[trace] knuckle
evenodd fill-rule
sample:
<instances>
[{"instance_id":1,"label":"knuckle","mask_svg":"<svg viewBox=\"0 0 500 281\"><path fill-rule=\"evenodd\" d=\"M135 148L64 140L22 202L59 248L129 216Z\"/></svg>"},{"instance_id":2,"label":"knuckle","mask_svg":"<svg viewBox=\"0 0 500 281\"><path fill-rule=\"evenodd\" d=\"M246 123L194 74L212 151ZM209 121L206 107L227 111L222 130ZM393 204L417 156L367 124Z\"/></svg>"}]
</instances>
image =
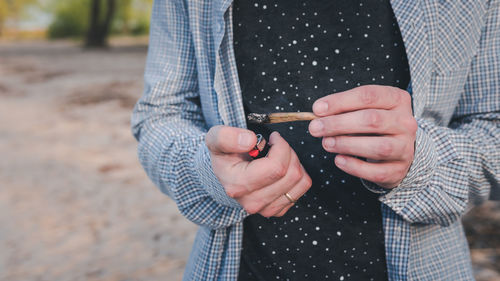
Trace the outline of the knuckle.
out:
<instances>
[{"instance_id":1,"label":"knuckle","mask_svg":"<svg viewBox=\"0 0 500 281\"><path fill-rule=\"evenodd\" d=\"M215 149L218 142L218 139L221 134L219 133L223 128L225 126L221 125L217 125L210 128L205 137L205 142L210 151Z\"/></svg>"},{"instance_id":2,"label":"knuckle","mask_svg":"<svg viewBox=\"0 0 500 281\"><path fill-rule=\"evenodd\" d=\"M372 128L380 128L382 125L382 119L381 114L377 111L372 109L370 110L366 110L365 115L365 121L367 125L368 126Z\"/></svg>"},{"instance_id":3,"label":"knuckle","mask_svg":"<svg viewBox=\"0 0 500 281\"><path fill-rule=\"evenodd\" d=\"M370 105L374 103L378 100L378 95L375 88L370 86L363 86L361 87L360 88L361 92L360 93L360 99L361 103L366 105Z\"/></svg>"},{"instance_id":4,"label":"knuckle","mask_svg":"<svg viewBox=\"0 0 500 281\"><path fill-rule=\"evenodd\" d=\"M234 198L238 197L238 195L239 195L237 191L232 189L226 189L226 192L229 197Z\"/></svg>"},{"instance_id":5,"label":"knuckle","mask_svg":"<svg viewBox=\"0 0 500 281\"><path fill-rule=\"evenodd\" d=\"M399 92L398 99L398 100L403 102L408 105L411 105L411 101L412 101L411 97L409 93L403 90L399 89L398 94Z\"/></svg>"},{"instance_id":6,"label":"knuckle","mask_svg":"<svg viewBox=\"0 0 500 281\"><path fill-rule=\"evenodd\" d=\"M416 120L413 116L409 118L406 118L405 121L405 127L413 134L411 135L416 135L416 132L418 128L418 125Z\"/></svg>"},{"instance_id":7,"label":"knuckle","mask_svg":"<svg viewBox=\"0 0 500 281\"><path fill-rule=\"evenodd\" d=\"M385 185L392 188L392 187L396 187L402 180L404 177L405 176L398 177L394 176L389 180L391 181L386 182Z\"/></svg>"},{"instance_id":8,"label":"knuckle","mask_svg":"<svg viewBox=\"0 0 500 281\"><path fill-rule=\"evenodd\" d=\"M407 167L404 165L399 165L401 166L396 169L397 171L394 176L393 181L397 181L401 178L405 177L407 173L408 167Z\"/></svg>"},{"instance_id":9,"label":"knuckle","mask_svg":"<svg viewBox=\"0 0 500 281\"><path fill-rule=\"evenodd\" d=\"M268 208L270 207L266 208L262 211L259 214L267 218L269 218L273 216L280 211L275 207Z\"/></svg>"},{"instance_id":10,"label":"knuckle","mask_svg":"<svg viewBox=\"0 0 500 281\"><path fill-rule=\"evenodd\" d=\"M293 165L293 167L288 171L290 179L291 182L295 183L297 182L302 178L303 174L302 170L300 166L301 165L295 164L297 165Z\"/></svg>"},{"instance_id":11,"label":"knuckle","mask_svg":"<svg viewBox=\"0 0 500 281\"><path fill-rule=\"evenodd\" d=\"M262 212L264 213L260 213L263 217L268 218L272 217L274 215L268 212Z\"/></svg>"},{"instance_id":12,"label":"knuckle","mask_svg":"<svg viewBox=\"0 0 500 281\"><path fill-rule=\"evenodd\" d=\"M407 162L412 163L414 159L415 150L414 145L413 143L409 144L408 144L405 151L406 151L405 155L407 156Z\"/></svg>"},{"instance_id":13,"label":"knuckle","mask_svg":"<svg viewBox=\"0 0 500 281\"><path fill-rule=\"evenodd\" d=\"M260 212L264 206L263 205L263 204L256 201L252 201L254 202L250 202L245 206L244 207L245 211L250 214L255 214Z\"/></svg>"},{"instance_id":14,"label":"knuckle","mask_svg":"<svg viewBox=\"0 0 500 281\"><path fill-rule=\"evenodd\" d=\"M252 215L257 213L258 211L257 209L249 207L244 207L245 211L249 214Z\"/></svg>"},{"instance_id":15,"label":"knuckle","mask_svg":"<svg viewBox=\"0 0 500 281\"><path fill-rule=\"evenodd\" d=\"M390 157L393 153L394 149L394 146L389 142L383 142L379 145L378 149L378 153L377 151L378 156L382 158L386 158Z\"/></svg>"},{"instance_id":16,"label":"knuckle","mask_svg":"<svg viewBox=\"0 0 500 281\"><path fill-rule=\"evenodd\" d=\"M214 144L213 137L207 133L207 135L205 137L205 143L209 151L211 152L215 149Z\"/></svg>"},{"instance_id":17,"label":"knuckle","mask_svg":"<svg viewBox=\"0 0 500 281\"><path fill-rule=\"evenodd\" d=\"M312 187L312 180L310 176L307 176L305 180L306 181L305 184L305 190L307 190Z\"/></svg>"},{"instance_id":18,"label":"knuckle","mask_svg":"<svg viewBox=\"0 0 500 281\"><path fill-rule=\"evenodd\" d=\"M278 180L282 178L286 175L287 169L287 168L283 163L279 162L273 164L269 171L270 171L270 173L269 175L272 180Z\"/></svg>"},{"instance_id":19,"label":"knuckle","mask_svg":"<svg viewBox=\"0 0 500 281\"><path fill-rule=\"evenodd\" d=\"M225 133L225 128L221 128L219 131L219 132L215 137L215 147L216 147L223 150L227 146L227 142L226 143L225 139L227 140L227 133Z\"/></svg>"},{"instance_id":20,"label":"knuckle","mask_svg":"<svg viewBox=\"0 0 500 281\"><path fill-rule=\"evenodd\" d=\"M229 184L231 185L226 185L225 189L228 196L232 198L236 198L241 196L245 194L246 192L246 190L242 187L237 185Z\"/></svg>"},{"instance_id":21,"label":"knuckle","mask_svg":"<svg viewBox=\"0 0 500 281\"><path fill-rule=\"evenodd\" d=\"M374 177L374 182L379 183L386 183L388 180L388 173L385 171L384 171L377 173Z\"/></svg>"},{"instance_id":22,"label":"knuckle","mask_svg":"<svg viewBox=\"0 0 500 281\"><path fill-rule=\"evenodd\" d=\"M392 90L390 96L392 101L395 106L399 105L403 100L404 102L404 96L407 95L404 90L399 89L401 88L394 87L390 87Z\"/></svg>"}]
</instances>

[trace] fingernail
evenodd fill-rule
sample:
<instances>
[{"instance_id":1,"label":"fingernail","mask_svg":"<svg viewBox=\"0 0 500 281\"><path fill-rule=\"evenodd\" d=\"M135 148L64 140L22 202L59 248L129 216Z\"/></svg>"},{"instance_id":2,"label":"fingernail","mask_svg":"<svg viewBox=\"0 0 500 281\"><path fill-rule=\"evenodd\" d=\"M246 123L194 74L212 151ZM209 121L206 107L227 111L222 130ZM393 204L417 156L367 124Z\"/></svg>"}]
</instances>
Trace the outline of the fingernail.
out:
<instances>
[{"instance_id":1,"label":"fingernail","mask_svg":"<svg viewBox=\"0 0 500 281\"><path fill-rule=\"evenodd\" d=\"M317 114L323 114L327 112L328 108L328 104L326 102L320 101L318 101L313 104L313 112Z\"/></svg>"},{"instance_id":2,"label":"fingernail","mask_svg":"<svg viewBox=\"0 0 500 281\"><path fill-rule=\"evenodd\" d=\"M341 156L337 156L335 159L335 163L336 162L338 166L344 166L346 164L346 160L345 158Z\"/></svg>"},{"instance_id":3,"label":"fingernail","mask_svg":"<svg viewBox=\"0 0 500 281\"><path fill-rule=\"evenodd\" d=\"M312 120L310 126L310 131L318 133L322 131L324 127L323 123L321 121L317 120Z\"/></svg>"},{"instance_id":4,"label":"fingernail","mask_svg":"<svg viewBox=\"0 0 500 281\"><path fill-rule=\"evenodd\" d=\"M336 142L335 139L336 138L326 138L325 140L325 144L328 148L332 148L334 147Z\"/></svg>"},{"instance_id":5,"label":"fingernail","mask_svg":"<svg viewBox=\"0 0 500 281\"><path fill-rule=\"evenodd\" d=\"M238 143L240 147L244 148L248 148L253 145L253 142L254 138L252 134L247 132L243 132L239 134L238 139Z\"/></svg>"}]
</instances>

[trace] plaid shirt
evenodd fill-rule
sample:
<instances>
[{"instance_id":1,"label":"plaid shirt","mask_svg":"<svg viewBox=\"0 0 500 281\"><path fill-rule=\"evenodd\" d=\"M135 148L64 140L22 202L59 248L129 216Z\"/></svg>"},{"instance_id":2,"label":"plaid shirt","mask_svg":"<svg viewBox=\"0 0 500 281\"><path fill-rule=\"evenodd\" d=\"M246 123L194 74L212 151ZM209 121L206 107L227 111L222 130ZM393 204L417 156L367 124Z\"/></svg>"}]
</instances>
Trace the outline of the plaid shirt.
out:
<instances>
[{"instance_id":1,"label":"plaid shirt","mask_svg":"<svg viewBox=\"0 0 500 281\"><path fill-rule=\"evenodd\" d=\"M392 0L391 3L400 27L410 66L414 114L419 124L414 161L404 181L396 189L380 193L384 227L389 280L473 280L468 248L460 218L469 206L486 200L499 198L500 150L500 0ZM133 132L138 141L139 159L150 178L160 189L174 200L183 215L200 226L184 276L184 280L237 280L244 219L248 214L233 198L228 197L213 172L209 152L203 140L209 127L220 124L245 128L245 120L232 43L232 19L231 0L156 0L153 10L149 51L145 76L145 92L135 107L132 119ZM363 182L373 192L381 192L380 188L369 182Z\"/></svg>"}]
</instances>

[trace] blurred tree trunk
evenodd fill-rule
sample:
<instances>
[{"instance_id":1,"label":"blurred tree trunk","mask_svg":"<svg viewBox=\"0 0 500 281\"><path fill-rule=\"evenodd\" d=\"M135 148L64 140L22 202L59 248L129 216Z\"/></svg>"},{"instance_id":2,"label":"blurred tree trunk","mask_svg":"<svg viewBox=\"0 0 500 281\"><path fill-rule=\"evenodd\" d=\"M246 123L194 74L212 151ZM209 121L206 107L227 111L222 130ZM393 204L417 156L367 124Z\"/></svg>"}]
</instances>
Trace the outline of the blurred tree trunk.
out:
<instances>
[{"instance_id":1,"label":"blurred tree trunk","mask_svg":"<svg viewBox=\"0 0 500 281\"><path fill-rule=\"evenodd\" d=\"M114 14L115 14L116 5L115 0L92 0L91 3L90 20L89 29L87 33L86 41L85 45L88 47L107 47L107 39L109 35ZM103 12L103 6L102 1L106 1L105 10Z\"/></svg>"}]
</instances>

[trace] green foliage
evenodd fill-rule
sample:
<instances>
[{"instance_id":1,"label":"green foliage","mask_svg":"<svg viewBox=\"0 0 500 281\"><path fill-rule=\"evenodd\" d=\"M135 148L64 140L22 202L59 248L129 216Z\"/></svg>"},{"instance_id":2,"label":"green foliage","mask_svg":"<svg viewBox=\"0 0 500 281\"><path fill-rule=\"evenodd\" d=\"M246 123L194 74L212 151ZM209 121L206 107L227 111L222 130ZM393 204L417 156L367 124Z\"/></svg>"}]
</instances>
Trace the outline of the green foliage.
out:
<instances>
[{"instance_id":1,"label":"green foliage","mask_svg":"<svg viewBox=\"0 0 500 281\"><path fill-rule=\"evenodd\" d=\"M17 17L23 12L26 7L27 6L33 4L37 2L36 0L0 0L0 18L13 18Z\"/></svg>"},{"instance_id":2,"label":"green foliage","mask_svg":"<svg viewBox=\"0 0 500 281\"><path fill-rule=\"evenodd\" d=\"M90 0L69 0L67 1L60 1L56 7L54 19L50 26L49 25L48 34L49 38L83 37L88 27Z\"/></svg>"},{"instance_id":3,"label":"green foliage","mask_svg":"<svg viewBox=\"0 0 500 281\"><path fill-rule=\"evenodd\" d=\"M38 1L34 0L0 0L0 33L1 35L4 24L7 19L19 19L19 18L25 10L27 6L35 4Z\"/></svg>"},{"instance_id":4,"label":"green foliage","mask_svg":"<svg viewBox=\"0 0 500 281\"><path fill-rule=\"evenodd\" d=\"M113 24L112 33L115 34L127 34L138 35L147 34L149 30L149 18L153 0L118 0L120 4L117 13L115 20Z\"/></svg>"},{"instance_id":5,"label":"green foliage","mask_svg":"<svg viewBox=\"0 0 500 281\"><path fill-rule=\"evenodd\" d=\"M131 34L134 35L141 35L146 34L149 32L150 22L148 17L142 17L138 19L137 20L130 31Z\"/></svg>"},{"instance_id":6,"label":"green foliage","mask_svg":"<svg viewBox=\"0 0 500 281\"><path fill-rule=\"evenodd\" d=\"M67 0L63 1L53 0L54 7L55 12L53 21L49 28L49 38L84 37L89 25L91 0ZM112 34L129 34L136 35L147 34L149 30L149 17L152 4L152 0L117 0L117 9L111 27Z\"/></svg>"}]
</instances>

